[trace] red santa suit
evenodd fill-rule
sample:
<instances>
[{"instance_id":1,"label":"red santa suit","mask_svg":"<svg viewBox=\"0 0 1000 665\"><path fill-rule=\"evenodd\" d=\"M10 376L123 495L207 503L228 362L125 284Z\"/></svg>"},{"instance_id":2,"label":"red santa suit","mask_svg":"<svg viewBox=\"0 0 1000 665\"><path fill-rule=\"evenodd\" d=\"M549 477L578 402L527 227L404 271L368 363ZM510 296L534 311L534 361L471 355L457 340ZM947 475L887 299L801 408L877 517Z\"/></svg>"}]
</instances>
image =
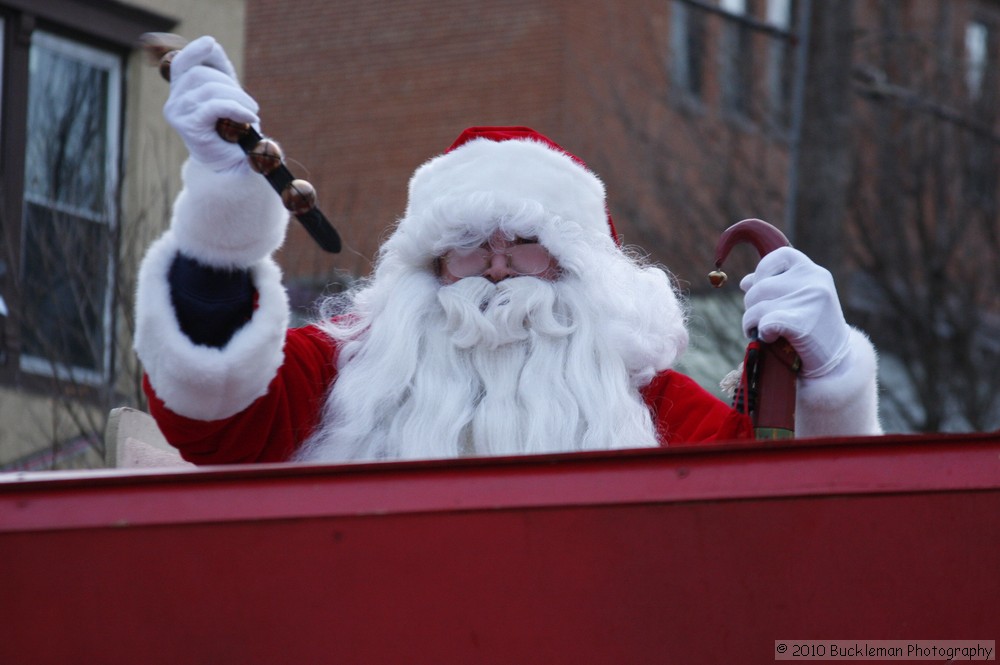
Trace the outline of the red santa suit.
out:
<instances>
[{"instance_id":1,"label":"red santa suit","mask_svg":"<svg viewBox=\"0 0 1000 665\"><path fill-rule=\"evenodd\" d=\"M150 409L168 440L178 449L186 460L200 465L288 461L318 421L321 408L329 387L336 378L334 362L336 347L327 335L314 326L289 330L285 348L286 360L264 394L244 410L228 418L210 421L197 420L178 415L165 406L146 381L144 385L150 398ZM642 395L653 414L662 446L747 439L752 436L751 424L746 416L736 412L708 393L690 378L678 372L667 371L660 374L642 390Z\"/></svg>"},{"instance_id":2,"label":"red santa suit","mask_svg":"<svg viewBox=\"0 0 1000 665\"><path fill-rule=\"evenodd\" d=\"M443 288L431 269L437 257L453 246L476 246L499 228L519 237L536 237L558 262L562 273L556 286L585 294L572 300L565 328L596 320L591 352L566 357L601 356L594 370L619 387L565 407L583 444L564 437L553 450L685 444L750 438L750 421L673 369L687 342L683 308L668 275L625 255L615 241L602 183L580 161L544 137L526 128L475 128L464 133L449 150L420 167L411 179L406 213L382 249L370 284L353 295L344 326L328 322L288 331L288 304L279 269L270 256L283 237L287 217L277 197L248 169L219 173L193 159L183 167L184 188L176 203L171 228L149 250L140 270L136 350L146 369L150 409L167 438L190 461L201 464L284 461L295 457L305 441L315 454L303 459L353 459L358 449L362 458L393 458L403 450L385 442L425 434L421 423L447 430L426 415L437 408L418 359L424 351L412 342L431 308L442 322L436 299ZM873 349L859 332L851 330L828 374L799 389L805 434L878 432ZM169 275L179 255L203 265L246 271L257 301L250 319L219 345L196 344L179 323ZM546 450L544 430L527 422L525 451ZM431 442L406 456L464 454L460 445L438 448ZM357 424L369 422L379 445L363 448L369 433ZM447 400L442 398L440 420L448 421ZM350 423L353 407L368 414ZM479 392L490 391L488 373ZM521 452L517 440L504 451ZM576 393L563 380L563 393ZM483 454L472 440L472 454ZM422 381L424 398L415 398Z\"/></svg>"}]
</instances>

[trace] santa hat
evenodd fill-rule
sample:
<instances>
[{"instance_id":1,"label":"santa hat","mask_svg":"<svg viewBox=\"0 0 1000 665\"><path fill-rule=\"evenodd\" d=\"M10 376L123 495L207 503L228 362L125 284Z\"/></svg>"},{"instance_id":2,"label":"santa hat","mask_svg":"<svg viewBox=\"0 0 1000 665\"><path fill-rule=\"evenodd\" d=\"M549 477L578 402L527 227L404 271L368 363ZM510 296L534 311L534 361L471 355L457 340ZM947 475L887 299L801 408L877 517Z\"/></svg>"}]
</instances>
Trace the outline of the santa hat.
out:
<instances>
[{"instance_id":1,"label":"santa hat","mask_svg":"<svg viewBox=\"0 0 1000 665\"><path fill-rule=\"evenodd\" d=\"M420 166L410 180L406 214L399 227L403 232L452 202L467 200L489 200L496 210L479 210L479 223L488 226L504 213L525 202L540 205L548 219L556 217L579 226L585 231L596 231L618 241L612 219L608 213L604 186L600 179L579 159L545 136L527 127L473 127L465 130L445 152Z\"/></svg>"}]
</instances>

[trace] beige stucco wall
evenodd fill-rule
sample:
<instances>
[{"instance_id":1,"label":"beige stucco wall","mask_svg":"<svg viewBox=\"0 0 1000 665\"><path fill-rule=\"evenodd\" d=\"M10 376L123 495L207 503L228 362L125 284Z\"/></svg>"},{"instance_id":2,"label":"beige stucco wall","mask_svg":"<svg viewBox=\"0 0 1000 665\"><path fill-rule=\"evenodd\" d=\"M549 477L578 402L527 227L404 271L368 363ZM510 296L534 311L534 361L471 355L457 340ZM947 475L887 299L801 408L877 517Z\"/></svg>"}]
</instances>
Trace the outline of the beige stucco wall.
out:
<instances>
[{"instance_id":1,"label":"beige stucco wall","mask_svg":"<svg viewBox=\"0 0 1000 665\"><path fill-rule=\"evenodd\" d=\"M119 277L122 287L122 298L118 312L117 396L110 400L111 406L134 405L135 394L136 361L131 351L130 324L135 267L145 248L166 226L170 205L179 187L179 170L185 155L184 146L165 124L161 113L169 87L137 50L130 58L124 73L126 78L124 165L122 175L122 250L124 263ZM53 399L23 390L0 387L0 468L33 453L44 453L56 441L66 442L85 429L100 428L106 416L106 403L92 408L72 399ZM173 31L190 40L205 33L213 35L223 44L238 70L242 72L244 44L245 0L131 0L131 4L180 21ZM99 451L93 450L62 462L60 467L101 466Z\"/></svg>"}]
</instances>

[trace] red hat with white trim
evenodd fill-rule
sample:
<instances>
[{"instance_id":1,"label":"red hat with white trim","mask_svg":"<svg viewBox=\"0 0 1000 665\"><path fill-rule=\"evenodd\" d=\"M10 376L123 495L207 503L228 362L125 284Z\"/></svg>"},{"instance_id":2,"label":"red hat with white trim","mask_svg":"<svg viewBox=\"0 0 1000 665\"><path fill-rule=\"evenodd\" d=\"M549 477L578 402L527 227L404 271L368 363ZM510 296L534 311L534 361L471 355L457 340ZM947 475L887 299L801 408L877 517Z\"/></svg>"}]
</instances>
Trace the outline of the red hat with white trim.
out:
<instances>
[{"instance_id":1,"label":"red hat with white trim","mask_svg":"<svg viewBox=\"0 0 1000 665\"><path fill-rule=\"evenodd\" d=\"M413 221L433 213L450 202L474 198L496 206L498 215L528 201L540 205L547 217L557 217L578 225L583 229L608 234L617 243L617 234L608 212L604 184L581 160L545 136L530 128L515 127L474 127L464 130L446 152L430 160L417 169L410 181L408 205L400 230ZM488 218L493 211L480 211L481 217Z\"/></svg>"}]
</instances>

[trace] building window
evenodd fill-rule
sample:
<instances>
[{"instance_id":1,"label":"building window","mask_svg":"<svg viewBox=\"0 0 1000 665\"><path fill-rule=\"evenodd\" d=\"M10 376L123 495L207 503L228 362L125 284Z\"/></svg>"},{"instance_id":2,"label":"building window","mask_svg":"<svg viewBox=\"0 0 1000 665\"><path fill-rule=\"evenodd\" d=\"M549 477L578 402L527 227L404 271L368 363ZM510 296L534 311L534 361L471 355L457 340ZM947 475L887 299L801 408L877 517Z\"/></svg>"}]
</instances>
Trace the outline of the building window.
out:
<instances>
[{"instance_id":1,"label":"building window","mask_svg":"<svg viewBox=\"0 0 1000 665\"><path fill-rule=\"evenodd\" d=\"M0 129L0 253L0 383L26 390L87 399L98 398L114 382L114 289L119 251L117 246L124 107L125 64L135 49L136 37L145 32L171 30L176 20L126 3L85 0L0 0L0 70L3 78Z\"/></svg>"},{"instance_id":2,"label":"building window","mask_svg":"<svg viewBox=\"0 0 1000 665\"><path fill-rule=\"evenodd\" d=\"M749 118L751 114L753 67L752 28L742 20L727 20L724 25L721 37L722 55L721 87L723 108L732 113ZM740 18L746 17L748 13L747 0L721 0L720 6L726 12Z\"/></svg>"},{"instance_id":3,"label":"building window","mask_svg":"<svg viewBox=\"0 0 1000 665\"><path fill-rule=\"evenodd\" d=\"M796 61L795 44L791 39L774 37L769 41L767 53L768 61L767 73L768 79L768 110L772 125L780 129L788 129L791 125L793 95ZM793 0L768 0L767 9L767 23L788 35L796 28L798 3Z\"/></svg>"},{"instance_id":4,"label":"building window","mask_svg":"<svg viewBox=\"0 0 1000 665\"><path fill-rule=\"evenodd\" d=\"M672 79L677 89L692 98L701 99L704 92L704 48L706 36L706 17L703 11L680 0L673 0L671 16L671 55L670 62Z\"/></svg>"},{"instance_id":5,"label":"building window","mask_svg":"<svg viewBox=\"0 0 1000 665\"><path fill-rule=\"evenodd\" d=\"M3 78L4 66L5 38L7 30L6 29L6 23L1 14L0 16L0 91L5 89ZM0 116L0 130L3 127L2 116ZM3 104L0 104L0 113L2 113ZM5 316L4 312L0 311L0 316ZM2 135L0 135L0 139L3 139ZM2 299L0 299L0 303L2 303Z\"/></svg>"},{"instance_id":6,"label":"building window","mask_svg":"<svg viewBox=\"0 0 1000 665\"><path fill-rule=\"evenodd\" d=\"M987 62L988 50L988 28L983 22L973 21L966 24L965 37L965 77L967 89L970 99L974 101L981 97Z\"/></svg>"},{"instance_id":7,"label":"building window","mask_svg":"<svg viewBox=\"0 0 1000 665\"><path fill-rule=\"evenodd\" d=\"M0 368L8 362L8 344L7 324L10 313L10 309L4 295L2 287L7 280L8 264L4 257L0 256ZM0 90L4 90L6 86L3 78L4 66L3 56L5 50L6 23L0 15ZM2 115L0 115L0 145L3 144L3 128ZM2 225L0 225L0 248L4 245L4 237ZM4 105L0 104L0 114Z\"/></svg>"},{"instance_id":8,"label":"building window","mask_svg":"<svg viewBox=\"0 0 1000 665\"><path fill-rule=\"evenodd\" d=\"M115 265L112 233L116 218L120 117L121 64L119 56L36 30L32 36L29 59L28 105L22 228L21 282L22 287L21 368L28 371L69 373L74 379L97 383L108 375L111 331L111 288Z\"/></svg>"}]
</instances>

